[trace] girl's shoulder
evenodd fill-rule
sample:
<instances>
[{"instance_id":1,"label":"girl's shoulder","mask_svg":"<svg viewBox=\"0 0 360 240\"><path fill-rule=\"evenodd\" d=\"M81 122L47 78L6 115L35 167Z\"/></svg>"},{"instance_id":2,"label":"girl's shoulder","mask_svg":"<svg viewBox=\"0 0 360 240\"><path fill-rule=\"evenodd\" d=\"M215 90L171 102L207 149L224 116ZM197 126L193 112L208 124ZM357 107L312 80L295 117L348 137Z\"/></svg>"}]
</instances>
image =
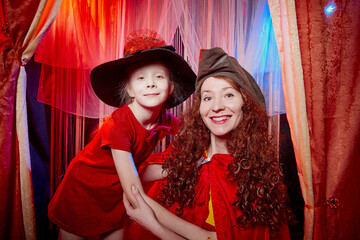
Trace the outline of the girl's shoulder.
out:
<instances>
[{"instance_id":1,"label":"girl's shoulder","mask_svg":"<svg viewBox=\"0 0 360 240\"><path fill-rule=\"evenodd\" d=\"M133 116L133 114L129 107L127 106L129 105L125 105L117 109L111 114L111 118L118 120L124 119L127 120Z\"/></svg>"},{"instance_id":2,"label":"girl's shoulder","mask_svg":"<svg viewBox=\"0 0 360 240\"><path fill-rule=\"evenodd\" d=\"M112 129L114 128L118 129L127 128L130 126L136 125L136 119L133 115L130 109L127 105L125 105L115 110L112 114L107 117L101 127L102 128L108 129L108 128Z\"/></svg>"}]
</instances>

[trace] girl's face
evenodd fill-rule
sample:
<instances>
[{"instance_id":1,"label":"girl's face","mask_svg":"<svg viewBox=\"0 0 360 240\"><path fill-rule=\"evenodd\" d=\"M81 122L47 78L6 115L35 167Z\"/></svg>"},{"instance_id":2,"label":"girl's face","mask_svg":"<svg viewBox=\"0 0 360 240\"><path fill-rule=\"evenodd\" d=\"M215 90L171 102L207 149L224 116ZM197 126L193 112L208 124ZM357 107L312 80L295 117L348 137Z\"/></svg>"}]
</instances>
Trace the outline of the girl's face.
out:
<instances>
[{"instance_id":1,"label":"girl's face","mask_svg":"<svg viewBox=\"0 0 360 240\"><path fill-rule=\"evenodd\" d=\"M243 97L240 92L235 89L228 81L222 78L214 77L208 77L203 83L201 87L200 94L201 98L200 107L200 114L204 123L211 132L212 137L223 138L227 138L230 132L236 128L239 125L243 118L243 114L242 107L244 103Z\"/></svg>"},{"instance_id":2,"label":"girl's face","mask_svg":"<svg viewBox=\"0 0 360 240\"><path fill-rule=\"evenodd\" d=\"M170 76L168 68L164 64L160 62L156 62L145 65L138 68L130 74L129 81L127 85L126 89L130 97L134 98L132 104L138 105L144 108L150 109L162 107L162 104L167 100L168 96L172 93L174 86L173 82L170 80Z\"/></svg>"}]
</instances>

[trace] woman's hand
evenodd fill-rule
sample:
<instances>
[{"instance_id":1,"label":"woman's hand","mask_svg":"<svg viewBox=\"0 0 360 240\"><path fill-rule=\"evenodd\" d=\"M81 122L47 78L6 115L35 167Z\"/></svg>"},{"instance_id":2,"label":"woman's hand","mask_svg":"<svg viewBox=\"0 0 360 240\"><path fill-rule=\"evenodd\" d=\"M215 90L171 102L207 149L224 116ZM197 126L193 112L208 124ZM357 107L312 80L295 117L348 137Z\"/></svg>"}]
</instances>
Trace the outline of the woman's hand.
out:
<instances>
[{"instance_id":1,"label":"woman's hand","mask_svg":"<svg viewBox=\"0 0 360 240\"><path fill-rule=\"evenodd\" d=\"M137 188L135 186L131 186L132 192L137 202L137 207L135 208L131 205L125 194L123 195L125 208L128 215L131 219L140 225L144 227L155 235L162 239L184 239L161 224L158 220L152 208L147 204ZM201 236L196 237L191 234L189 237L189 239L217 240L216 232L210 232L200 228L201 230Z\"/></svg>"},{"instance_id":2,"label":"woman's hand","mask_svg":"<svg viewBox=\"0 0 360 240\"><path fill-rule=\"evenodd\" d=\"M151 207L145 202L138 189L134 186L131 186L132 192L137 202L137 207L135 208L132 206L127 198L125 192L123 195L124 206L129 217L134 221L148 230L161 239L173 240L184 239L160 224L157 219Z\"/></svg>"},{"instance_id":3,"label":"woman's hand","mask_svg":"<svg viewBox=\"0 0 360 240\"><path fill-rule=\"evenodd\" d=\"M137 223L142 226L151 231L154 224L158 222L153 211L149 205L145 202L138 190L135 186L132 186L132 191L133 195L137 201L137 207L135 208L133 207L127 198L125 193L124 191L123 198L126 211L131 220L135 221Z\"/></svg>"}]
</instances>

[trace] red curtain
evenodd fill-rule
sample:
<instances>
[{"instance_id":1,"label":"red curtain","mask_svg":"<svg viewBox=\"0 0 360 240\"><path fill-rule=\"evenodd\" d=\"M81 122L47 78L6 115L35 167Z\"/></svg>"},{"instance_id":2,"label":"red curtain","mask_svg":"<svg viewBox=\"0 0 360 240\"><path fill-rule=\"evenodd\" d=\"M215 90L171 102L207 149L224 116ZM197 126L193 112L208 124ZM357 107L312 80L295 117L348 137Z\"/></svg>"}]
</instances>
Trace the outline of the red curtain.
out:
<instances>
[{"instance_id":1,"label":"red curtain","mask_svg":"<svg viewBox=\"0 0 360 240\"><path fill-rule=\"evenodd\" d=\"M360 102L359 98L360 94L360 2L356 0L340 1L322 1L314 0L302 1L298 0L296 4L296 8L306 99L306 104L309 128L311 150L314 197L314 206L306 206L314 209L315 213L313 239L358 239L360 224L360 209L358 205L360 201ZM335 8L334 13L326 14L324 10L331 2Z\"/></svg>"},{"instance_id":2,"label":"red curtain","mask_svg":"<svg viewBox=\"0 0 360 240\"><path fill-rule=\"evenodd\" d=\"M0 142L1 146L0 159L0 215L0 239L25 239L25 234L22 215L20 179L20 168L19 145L17 138L15 120L15 102L16 80L19 70L19 64L17 60L17 55L15 49L20 48L16 43L22 43L26 33L22 28L18 28L19 25L14 24L14 19L19 18L21 6L15 3L9 4L1 0L0 5L1 9L0 16L1 23L0 44L0 55L2 59L0 69L0 110L1 114L0 125ZM26 21L27 18L20 18L24 21L19 21L18 24L23 24L24 29L28 29L32 21ZM26 16L32 18L37 10L27 9Z\"/></svg>"},{"instance_id":3,"label":"red curtain","mask_svg":"<svg viewBox=\"0 0 360 240\"><path fill-rule=\"evenodd\" d=\"M0 56L2 60L0 63L0 110L1 114L0 123L0 143L1 147L0 158L0 217L0 239L25 239L25 232L22 217L20 181L20 174L19 145L17 139L15 120L15 103L16 81L19 65L17 61L14 43L18 39L23 39L26 33L18 29L11 23L15 14L5 14L14 9L13 6L7 6L7 2L0 1L0 19L1 23L0 44ZM10 30L16 32L15 39L10 34ZM28 11L29 15L35 14L35 11ZM25 21L23 24L30 25L28 24Z\"/></svg>"},{"instance_id":4,"label":"red curtain","mask_svg":"<svg viewBox=\"0 0 360 240\"><path fill-rule=\"evenodd\" d=\"M1 24L0 43L0 55L1 59L0 68L0 110L1 114L0 123L0 142L1 146L0 155L0 187L0 239L36 239L35 222L31 174L30 158L28 138L26 98L26 73L24 67L34 53L37 46L50 26L55 16L60 5L60 0L38 0L16 1L12 0L6 1L0 1L0 20Z\"/></svg>"}]
</instances>

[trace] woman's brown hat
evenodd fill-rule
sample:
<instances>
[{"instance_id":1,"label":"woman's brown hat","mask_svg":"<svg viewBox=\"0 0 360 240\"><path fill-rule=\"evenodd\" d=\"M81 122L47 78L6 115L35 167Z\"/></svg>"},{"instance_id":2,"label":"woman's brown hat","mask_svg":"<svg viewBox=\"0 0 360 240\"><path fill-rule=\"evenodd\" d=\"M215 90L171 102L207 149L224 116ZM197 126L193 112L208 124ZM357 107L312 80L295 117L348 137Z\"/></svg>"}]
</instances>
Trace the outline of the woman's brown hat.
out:
<instances>
[{"instance_id":1,"label":"woman's brown hat","mask_svg":"<svg viewBox=\"0 0 360 240\"><path fill-rule=\"evenodd\" d=\"M104 63L94 68L91 72L90 78L92 87L97 96L105 103L114 107L120 107L126 104L119 99L119 88L123 82L127 80L128 70L131 65L143 62L148 62L163 61L169 68L175 88L173 92L177 93L176 97L171 94L165 103L165 108L172 108L186 100L194 91L194 82L196 78L196 75L186 61L179 55L175 52L175 48L172 46L166 46L164 41L155 31L149 30L141 30L131 33L127 38L124 51L124 57L116 60Z\"/></svg>"},{"instance_id":2,"label":"woman's brown hat","mask_svg":"<svg viewBox=\"0 0 360 240\"><path fill-rule=\"evenodd\" d=\"M200 52L200 58L199 63L198 74L195 85L195 89L199 90L204 80L210 77L220 76L224 76L229 78L235 82L250 95L257 104L266 111L266 105L264 97L258 85L253 77L240 65L236 59L228 55L222 48L217 47L210 49L202 49Z\"/></svg>"}]
</instances>

